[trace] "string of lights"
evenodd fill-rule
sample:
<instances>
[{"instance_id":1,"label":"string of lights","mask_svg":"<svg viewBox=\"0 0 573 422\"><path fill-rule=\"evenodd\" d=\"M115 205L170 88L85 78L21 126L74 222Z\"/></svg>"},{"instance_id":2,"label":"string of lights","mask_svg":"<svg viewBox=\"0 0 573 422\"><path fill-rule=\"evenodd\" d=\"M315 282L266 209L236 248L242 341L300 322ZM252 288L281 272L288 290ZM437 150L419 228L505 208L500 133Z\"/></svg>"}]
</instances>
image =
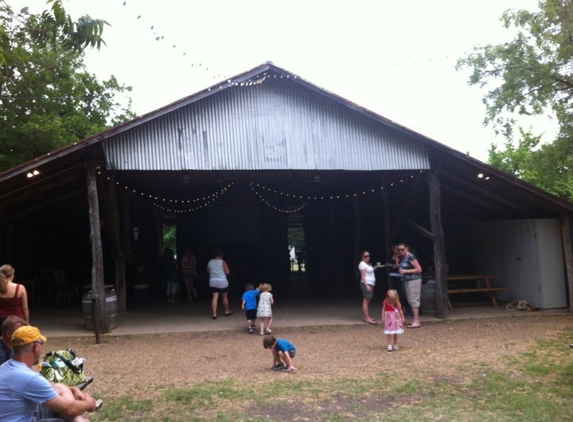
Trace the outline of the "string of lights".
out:
<instances>
[{"instance_id":1,"label":"string of lights","mask_svg":"<svg viewBox=\"0 0 573 422\"><path fill-rule=\"evenodd\" d=\"M304 203L301 205L291 209L287 209L279 207L275 205L266 199L262 194L257 191L253 182L249 183L252 191L263 203L276 211L283 213L297 213L303 210L308 204Z\"/></svg>"},{"instance_id":2,"label":"string of lights","mask_svg":"<svg viewBox=\"0 0 573 422\"><path fill-rule=\"evenodd\" d=\"M387 188L383 185L368 189L353 192L334 195L304 195L292 192L283 191L268 187L260 183L251 182L248 184L253 194L263 203L278 212L287 213L295 213L299 212L308 206L308 201L337 200L344 200L358 197L364 195L372 195ZM208 195L194 198L179 198L161 197L160 195L147 193L116 181L115 184L119 188L150 201L156 207L165 212L174 213L190 213L204 208L211 205L217 200L227 193L236 183L230 182L224 187ZM269 199L268 196L260 192L263 191L267 194L276 195L295 200L301 205L286 208L278 205ZM412 174L407 177L403 177L396 181L388 182L387 187L392 188L404 182L413 180L416 175ZM111 176L106 176L106 180L111 180ZM101 170L97 175L102 175ZM425 172L420 169L419 173ZM300 200L305 201L300 204Z\"/></svg>"}]
</instances>

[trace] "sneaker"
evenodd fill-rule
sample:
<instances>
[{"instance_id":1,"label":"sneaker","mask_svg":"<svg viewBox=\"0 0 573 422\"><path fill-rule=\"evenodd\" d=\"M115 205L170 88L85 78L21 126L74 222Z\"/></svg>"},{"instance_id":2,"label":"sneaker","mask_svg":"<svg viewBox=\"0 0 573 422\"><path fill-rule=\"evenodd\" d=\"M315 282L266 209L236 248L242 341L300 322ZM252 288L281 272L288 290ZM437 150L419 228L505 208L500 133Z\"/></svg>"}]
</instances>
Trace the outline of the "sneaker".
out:
<instances>
[{"instance_id":1,"label":"sneaker","mask_svg":"<svg viewBox=\"0 0 573 422\"><path fill-rule=\"evenodd\" d=\"M252 334L254 330L253 331L253 327L252 329L251 327L247 329L248 334Z\"/></svg>"},{"instance_id":2,"label":"sneaker","mask_svg":"<svg viewBox=\"0 0 573 422\"><path fill-rule=\"evenodd\" d=\"M285 372L292 372L294 371L292 367L289 366L287 367L282 368L282 371Z\"/></svg>"},{"instance_id":3,"label":"sneaker","mask_svg":"<svg viewBox=\"0 0 573 422\"><path fill-rule=\"evenodd\" d=\"M262 336L266 335L264 333L264 332L261 331L260 334Z\"/></svg>"},{"instance_id":4,"label":"sneaker","mask_svg":"<svg viewBox=\"0 0 573 422\"><path fill-rule=\"evenodd\" d=\"M386 350L389 352L393 351L394 350L392 346L393 345L388 345Z\"/></svg>"},{"instance_id":5,"label":"sneaker","mask_svg":"<svg viewBox=\"0 0 573 422\"><path fill-rule=\"evenodd\" d=\"M284 368L284 364L280 363L275 364L272 368L272 370L280 370Z\"/></svg>"},{"instance_id":6,"label":"sneaker","mask_svg":"<svg viewBox=\"0 0 573 422\"><path fill-rule=\"evenodd\" d=\"M272 330L271 330L267 328L265 331L265 333L269 334L272 333Z\"/></svg>"},{"instance_id":7,"label":"sneaker","mask_svg":"<svg viewBox=\"0 0 573 422\"><path fill-rule=\"evenodd\" d=\"M256 325L253 324L253 326L252 324L250 328L253 330L257 329L256 328Z\"/></svg>"},{"instance_id":8,"label":"sneaker","mask_svg":"<svg viewBox=\"0 0 573 422\"><path fill-rule=\"evenodd\" d=\"M393 345L393 350L396 351L398 351L399 350L399 346L396 344Z\"/></svg>"},{"instance_id":9,"label":"sneaker","mask_svg":"<svg viewBox=\"0 0 573 422\"><path fill-rule=\"evenodd\" d=\"M568 345L570 346L569 347L573 348L573 343Z\"/></svg>"}]
</instances>

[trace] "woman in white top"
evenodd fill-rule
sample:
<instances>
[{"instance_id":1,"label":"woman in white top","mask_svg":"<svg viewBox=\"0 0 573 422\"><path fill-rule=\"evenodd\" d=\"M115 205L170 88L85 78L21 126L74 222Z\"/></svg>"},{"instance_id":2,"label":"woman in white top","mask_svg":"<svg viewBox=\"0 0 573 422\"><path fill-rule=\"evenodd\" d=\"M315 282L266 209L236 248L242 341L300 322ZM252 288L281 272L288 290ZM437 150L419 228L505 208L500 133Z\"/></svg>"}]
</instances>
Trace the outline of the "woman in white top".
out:
<instances>
[{"instance_id":1,"label":"woman in white top","mask_svg":"<svg viewBox=\"0 0 573 422\"><path fill-rule=\"evenodd\" d=\"M228 293L228 288L229 284L226 276L230 273L227 263L223 259L223 250L215 250L214 254L214 258L209 261L207 267L207 271L209 275L209 284L212 294L212 299L211 303L212 309L212 319L217 319L217 309L219 296L221 297L221 301L225 311L223 315L228 316L233 315L233 312L229 310Z\"/></svg>"},{"instance_id":2,"label":"woman in white top","mask_svg":"<svg viewBox=\"0 0 573 422\"><path fill-rule=\"evenodd\" d=\"M373 319L369 316L369 304L373 296L374 288L376 280L374 271L375 269L370 263L370 253L367 251L363 251L361 255L362 259L358 267L360 275L360 285L363 296L362 307L363 317L363 321L374 326L378 323Z\"/></svg>"}]
</instances>

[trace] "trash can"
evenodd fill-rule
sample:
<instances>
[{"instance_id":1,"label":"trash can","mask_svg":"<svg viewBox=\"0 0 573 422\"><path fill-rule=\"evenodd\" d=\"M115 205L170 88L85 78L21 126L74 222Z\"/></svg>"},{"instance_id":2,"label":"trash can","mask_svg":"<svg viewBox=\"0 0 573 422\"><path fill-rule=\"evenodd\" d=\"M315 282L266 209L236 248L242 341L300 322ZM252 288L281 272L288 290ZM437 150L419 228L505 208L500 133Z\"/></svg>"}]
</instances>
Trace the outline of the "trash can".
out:
<instances>
[{"instance_id":1,"label":"trash can","mask_svg":"<svg viewBox=\"0 0 573 422\"><path fill-rule=\"evenodd\" d=\"M136 303L148 303L149 301L149 285L147 284L136 284L138 285L133 285L132 290L133 288L133 302Z\"/></svg>"},{"instance_id":2,"label":"trash can","mask_svg":"<svg viewBox=\"0 0 573 422\"><path fill-rule=\"evenodd\" d=\"M117 327L118 305L117 297L114 289L106 290L105 295L105 312L106 324L110 330ZM82 297L82 306L85 322L86 330L95 331L95 318L92 300L90 299L91 291L89 291Z\"/></svg>"},{"instance_id":3,"label":"trash can","mask_svg":"<svg viewBox=\"0 0 573 422\"><path fill-rule=\"evenodd\" d=\"M437 316L436 291L436 281L432 279L422 284L421 290L420 303L420 315L427 316Z\"/></svg>"}]
</instances>

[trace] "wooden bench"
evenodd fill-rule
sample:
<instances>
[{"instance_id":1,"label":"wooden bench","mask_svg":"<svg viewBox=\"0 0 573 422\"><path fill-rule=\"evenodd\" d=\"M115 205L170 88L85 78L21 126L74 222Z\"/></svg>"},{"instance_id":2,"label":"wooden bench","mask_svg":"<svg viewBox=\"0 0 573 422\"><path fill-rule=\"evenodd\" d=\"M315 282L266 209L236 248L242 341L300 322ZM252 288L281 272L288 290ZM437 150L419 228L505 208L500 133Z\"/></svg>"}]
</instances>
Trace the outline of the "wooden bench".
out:
<instances>
[{"instance_id":1,"label":"wooden bench","mask_svg":"<svg viewBox=\"0 0 573 422\"><path fill-rule=\"evenodd\" d=\"M497 308L497 302L495 298L495 292L507 290L507 288L501 287L492 287L489 280L495 276L491 275L483 275L461 274L459 275L448 275L446 278L448 282L448 294L465 293L475 293L484 292L488 294L493 306ZM456 282L458 281L471 281L476 282L477 286L454 288L450 288L452 282ZM451 311L452 307L448 298L448 306ZM481 286L481 281L483 281L483 286Z\"/></svg>"}]
</instances>

